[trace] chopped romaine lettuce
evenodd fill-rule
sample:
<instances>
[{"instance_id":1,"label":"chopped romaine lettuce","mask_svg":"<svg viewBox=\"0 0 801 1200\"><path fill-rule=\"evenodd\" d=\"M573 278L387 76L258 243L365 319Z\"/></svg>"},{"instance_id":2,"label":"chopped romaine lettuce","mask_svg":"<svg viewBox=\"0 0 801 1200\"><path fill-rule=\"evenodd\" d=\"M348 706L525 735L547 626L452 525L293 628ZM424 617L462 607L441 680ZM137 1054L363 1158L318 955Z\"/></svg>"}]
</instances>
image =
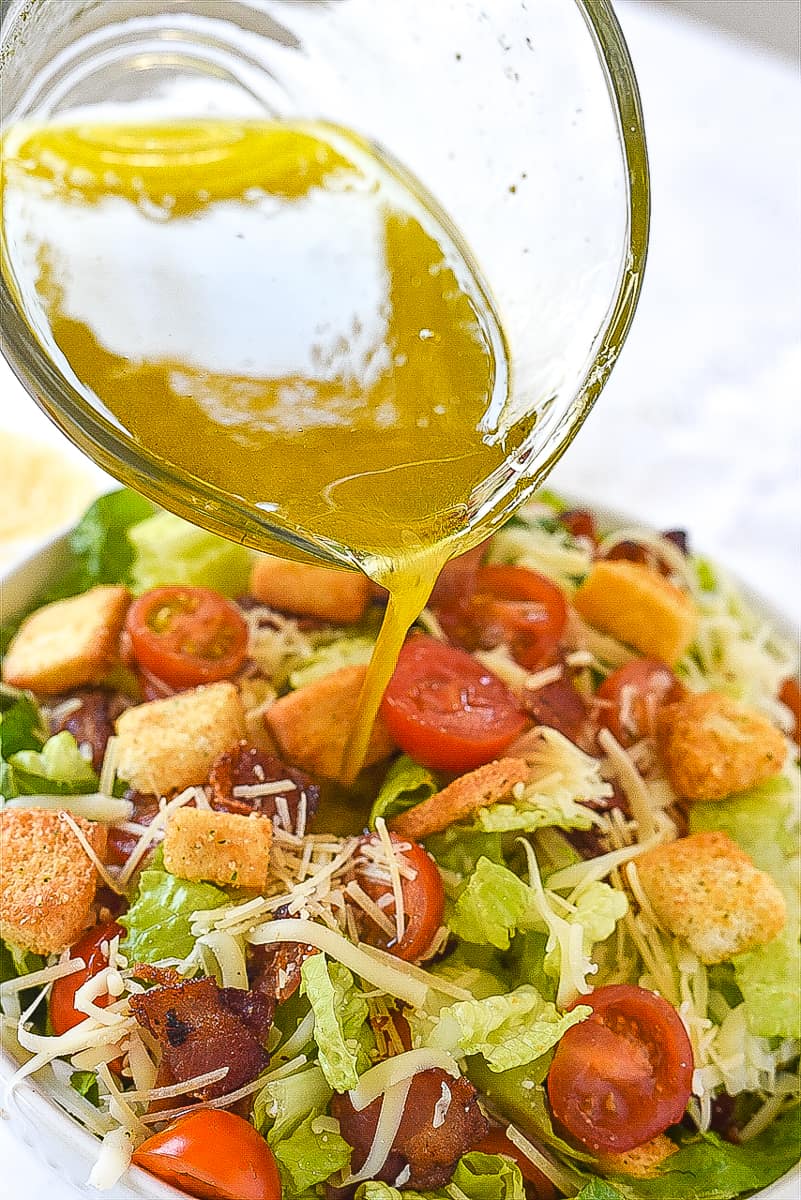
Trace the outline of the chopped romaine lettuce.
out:
<instances>
[{"instance_id":1,"label":"chopped romaine lettuce","mask_svg":"<svg viewBox=\"0 0 801 1200\"><path fill-rule=\"evenodd\" d=\"M307 1117L318 1115L326 1111L333 1092L318 1065L314 1064L293 1074L270 1081L255 1096L252 1114L253 1123L260 1133L266 1134L271 1144L289 1136Z\"/></svg>"},{"instance_id":2,"label":"chopped romaine lettuce","mask_svg":"<svg viewBox=\"0 0 801 1200\"><path fill-rule=\"evenodd\" d=\"M29 951L20 948L0 939L0 984L42 969L46 963L44 958Z\"/></svg>"},{"instance_id":3,"label":"chopped romaine lettuce","mask_svg":"<svg viewBox=\"0 0 801 1200\"><path fill-rule=\"evenodd\" d=\"M435 1025L426 1038L426 1044L437 1049L446 1050L458 1058L467 1055L481 1054L492 1071L499 1072L526 1065L538 1059L555 1045L567 1030L587 1017L591 1010L585 1006L578 1006L568 1013L562 1015L531 986L521 986L509 994L489 996L481 1000L460 1001L441 1010Z\"/></svg>"},{"instance_id":4,"label":"chopped romaine lettuce","mask_svg":"<svg viewBox=\"0 0 801 1200\"><path fill-rule=\"evenodd\" d=\"M613 1184L607 1180L596 1177L587 1182L575 1198L575 1200L624 1200L623 1193Z\"/></svg>"},{"instance_id":5,"label":"chopped romaine lettuce","mask_svg":"<svg viewBox=\"0 0 801 1200\"><path fill-rule=\"evenodd\" d=\"M426 839L425 846L442 870L463 879L471 874L482 857L496 864L504 864L503 839L501 833L481 833L467 826L454 824L442 832Z\"/></svg>"},{"instance_id":6,"label":"chopped romaine lettuce","mask_svg":"<svg viewBox=\"0 0 801 1200\"><path fill-rule=\"evenodd\" d=\"M592 813L587 807L570 799L564 800L532 794L530 798L518 804L498 803L479 810L475 819L475 826L483 832L531 832L546 827L589 829L593 823Z\"/></svg>"},{"instance_id":7,"label":"chopped romaine lettuce","mask_svg":"<svg viewBox=\"0 0 801 1200\"><path fill-rule=\"evenodd\" d=\"M445 1188L421 1193L405 1189L401 1191L388 1184L377 1181L370 1181L360 1185L356 1192L355 1200L525 1200L526 1196L522 1175L518 1166L505 1156L472 1151L461 1158L455 1169L451 1182Z\"/></svg>"},{"instance_id":8,"label":"chopped romaine lettuce","mask_svg":"<svg viewBox=\"0 0 801 1200\"><path fill-rule=\"evenodd\" d=\"M270 1143L281 1174L284 1197L297 1196L316 1184L325 1182L334 1173L348 1167L352 1151L350 1145L331 1126L331 1118L317 1115L308 1115L288 1137Z\"/></svg>"},{"instance_id":9,"label":"chopped romaine lettuce","mask_svg":"<svg viewBox=\"0 0 801 1200\"><path fill-rule=\"evenodd\" d=\"M128 529L128 539L134 551L130 574L132 588L137 594L158 586L171 584L208 587L226 596L235 596L246 591L253 555L247 548L200 529L170 513L158 512Z\"/></svg>"},{"instance_id":10,"label":"chopped romaine lettuce","mask_svg":"<svg viewBox=\"0 0 801 1200\"><path fill-rule=\"evenodd\" d=\"M370 661L375 643L373 639L360 636L338 638L318 646L311 655L303 660L302 664L290 670L288 677L288 682L291 689L297 689L320 679L343 667L365 665Z\"/></svg>"},{"instance_id":11,"label":"chopped romaine lettuce","mask_svg":"<svg viewBox=\"0 0 801 1200\"><path fill-rule=\"evenodd\" d=\"M4 758L20 751L35 751L41 749L48 737L48 730L38 705L32 694L0 685L0 750Z\"/></svg>"},{"instance_id":12,"label":"chopped romaine lettuce","mask_svg":"<svg viewBox=\"0 0 801 1200\"><path fill-rule=\"evenodd\" d=\"M97 1074L93 1071L85 1070L80 1070L72 1073L70 1077L70 1086L79 1094L84 1097L95 1107L100 1107L99 1087Z\"/></svg>"},{"instance_id":13,"label":"chopped romaine lettuce","mask_svg":"<svg viewBox=\"0 0 801 1200\"><path fill-rule=\"evenodd\" d=\"M225 892L209 884L183 880L160 868L153 867L142 872L139 880L137 897L126 913L118 919L128 932L120 948L130 961L151 964L167 959L184 959L192 952L196 941L191 932L191 914L196 911L214 909L230 903Z\"/></svg>"},{"instance_id":14,"label":"chopped romaine lettuce","mask_svg":"<svg viewBox=\"0 0 801 1200\"><path fill-rule=\"evenodd\" d=\"M369 821L370 828L375 828L376 818L381 817L387 819L404 812L434 795L439 789L440 785L435 775L429 770L413 761L410 757L403 755L394 762L389 768L371 810Z\"/></svg>"},{"instance_id":15,"label":"chopped romaine lettuce","mask_svg":"<svg viewBox=\"0 0 801 1200\"><path fill-rule=\"evenodd\" d=\"M801 996L798 985L801 974L801 949L798 920L789 920L785 928L773 941L735 957L733 961L736 981L743 997L750 1032L761 1037L788 1037L801 1039Z\"/></svg>"},{"instance_id":16,"label":"chopped romaine lettuce","mask_svg":"<svg viewBox=\"0 0 801 1200\"><path fill-rule=\"evenodd\" d=\"M91 765L81 752L73 735L66 730L49 738L40 751L34 750L20 750L9 758L9 778L17 795L69 795L97 791L98 779Z\"/></svg>"},{"instance_id":17,"label":"chopped romaine lettuce","mask_svg":"<svg viewBox=\"0 0 801 1200\"><path fill-rule=\"evenodd\" d=\"M369 1008L366 999L355 986L351 972L337 962L328 963L324 955L316 954L306 959L301 967L302 991L308 996L315 1018L314 1039L317 1044L319 1064L328 1083L336 1091L343 1092L357 1086L360 1067L366 1067L364 1035Z\"/></svg>"},{"instance_id":18,"label":"chopped romaine lettuce","mask_svg":"<svg viewBox=\"0 0 801 1200\"><path fill-rule=\"evenodd\" d=\"M475 870L460 894L448 918L450 930L463 940L480 945L488 943L503 951L509 948L511 937L519 928L530 927L535 916L531 889L507 868L482 857L478 861Z\"/></svg>"}]
</instances>

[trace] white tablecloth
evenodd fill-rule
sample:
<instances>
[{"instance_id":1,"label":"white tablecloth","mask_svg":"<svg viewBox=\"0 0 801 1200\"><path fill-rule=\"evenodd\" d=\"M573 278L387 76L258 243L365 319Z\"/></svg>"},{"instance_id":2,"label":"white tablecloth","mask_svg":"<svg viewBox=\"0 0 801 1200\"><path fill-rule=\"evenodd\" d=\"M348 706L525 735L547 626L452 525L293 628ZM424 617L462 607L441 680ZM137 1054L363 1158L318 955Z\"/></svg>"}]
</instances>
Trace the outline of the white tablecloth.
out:
<instances>
[{"instance_id":1,"label":"white tablecloth","mask_svg":"<svg viewBox=\"0 0 801 1200\"><path fill-rule=\"evenodd\" d=\"M798 613L801 584L801 199L799 191L801 85L793 66L699 26L672 18L650 4L619 0L617 6L640 80L650 146L654 201L651 253L641 305L621 360L586 427L552 477L552 483L612 507L632 510L660 527L688 527L696 544L731 567L792 615ZM0 1151L4 1194L15 1200L67 1200L80 1194L47 1172L31 1153L13 1141L0 1119ZM0 363L0 426L59 439L20 388L4 363Z\"/></svg>"}]
</instances>

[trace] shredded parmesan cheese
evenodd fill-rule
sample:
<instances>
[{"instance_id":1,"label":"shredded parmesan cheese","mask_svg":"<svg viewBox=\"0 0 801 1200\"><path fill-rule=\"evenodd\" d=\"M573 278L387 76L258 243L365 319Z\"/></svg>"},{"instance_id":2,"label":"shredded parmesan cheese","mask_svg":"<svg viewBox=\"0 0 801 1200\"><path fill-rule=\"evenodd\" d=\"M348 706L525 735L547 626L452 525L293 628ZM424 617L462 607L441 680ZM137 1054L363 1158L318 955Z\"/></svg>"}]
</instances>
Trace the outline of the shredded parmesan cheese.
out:
<instances>
[{"instance_id":1,"label":"shredded parmesan cheese","mask_svg":"<svg viewBox=\"0 0 801 1200\"><path fill-rule=\"evenodd\" d=\"M365 1072L360 1078L357 1086L348 1093L353 1108L358 1112L363 1111L380 1096L404 1080L409 1080L416 1074L429 1069L440 1069L455 1079L461 1074L454 1058L446 1052L427 1048L420 1048L411 1050L380 1062Z\"/></svg>"},{"instance_id":2,"label":"shredded parmesan cheese","mask_svg":"<svg viewBox=\"0 0 801 1200\"><path fill-rule=\"evenodd\" d=\"M405 929L405 913L402 884L399 868L398 858L385 822L384 817L377 817L375 825L385 853L390 875L395 905L396 939L399 944L403 940Z\"/></svg>"}]
</instances>

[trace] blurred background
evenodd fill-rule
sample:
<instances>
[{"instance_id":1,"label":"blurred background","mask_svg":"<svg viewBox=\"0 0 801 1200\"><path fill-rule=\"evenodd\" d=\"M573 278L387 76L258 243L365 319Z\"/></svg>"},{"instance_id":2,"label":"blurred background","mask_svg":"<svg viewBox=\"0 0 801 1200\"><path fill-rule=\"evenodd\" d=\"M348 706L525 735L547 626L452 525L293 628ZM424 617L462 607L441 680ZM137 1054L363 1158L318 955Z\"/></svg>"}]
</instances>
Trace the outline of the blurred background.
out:
<instances>
[{"instance_id":1,"label":"blurred background","mask_svg":"<svg viewBox=\"0 0 801 1200\"><path fill-rule=\"evenodd\" d=\"M779 53L798 62L801 42L801 5L798 0L637 0L641 4L653 3L660 7L680 13Z\"/></svg>"}]
</instances>

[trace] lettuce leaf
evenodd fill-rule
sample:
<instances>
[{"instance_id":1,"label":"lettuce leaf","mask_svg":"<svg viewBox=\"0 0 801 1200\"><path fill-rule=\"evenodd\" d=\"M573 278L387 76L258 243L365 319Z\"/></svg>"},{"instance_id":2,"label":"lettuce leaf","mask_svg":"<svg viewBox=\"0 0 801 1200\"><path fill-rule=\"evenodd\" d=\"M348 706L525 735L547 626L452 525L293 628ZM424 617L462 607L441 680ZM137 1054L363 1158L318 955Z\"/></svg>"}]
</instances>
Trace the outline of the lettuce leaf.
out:
<instances>
[{"instance_id":1,"label":"lettuce leaf","mask_svg":"<svg viewBox=\"0 0 801 1200\"><path fill-rule=\"evenodd\" d=\"M369 820L369 827L374 830L377 817L388 819L411 808L434 795L439 790L440 785L435 775L426 768L413 761L410 757L403 755L391 765L372 807Z\"/></svg>"},{"instance_id":2,"label":"lettuce leaf","mask_svg":"<svg viewBox=\"0 0 801 1200\"><path fill-rule=\"evenodd\" d=\"M497 803L477 811L474 826L485 832L531 832L548 826L566 829L589 829L593 823L593 815L587 807L573 800L543 795L537 795L531 802L523 804Z\"/></svg>"},{"instance_id":3,"label":"lettuce leaf","mask_svg":"<svg viewBox=\"0 0 801 1200\"><path fill-rule=\"evenodd\" d=\"M22 949L0 939L0 984L42 969L45 965L45 958L30 951Z\"/></svg>"},{"instance_id":4,"label":"lettuce leaf","mask_svg":"<svg viewBox=\"0 0 801 1200\"><path fill-rule=\"evenodd\" d=\"M478 862L482 857L496 864L504 865L503 840L501 833L482 833L471 827L457 824L425 840L425 846L442 869L464 879L474 871Z\"/></svg>"},{"instance_id":5,"label":"lettuce leaf","mask_svg":"<svg viewBox=\"0 0 801 1200\"><path fill-rule=\"evenodd\" d=\"M534 913L530 888L507 868L482 857L458 898L448 919L449 929L465 941L480 945L487 942L501 950L509 949L512 934L519 928L531 924Z\"/></svg>"},{"instance_id":6,"label":"lettuce leaf","mask_svg":"<svg viewBox=\"0 0 801 1200\"><path fill-rule=\"evenodd\" d=\"M362 1183L356 1191L355 1200L451 1200L455 1197L466 1200L526 1200L526 1192L519 1167L506 1156L472 1151L461 1158L457 1165L450 1183L445 1188L421 1193L405 1189L401 1191L388 1184L377 1181Z\"/></svg>"},{"instance_id":7,"label":"lettuce leaf","mask_svg":"<svg viewBox=\"0 0 801 1200\"><path fill-rule=\"evenodd\" d=\"M292 1134L307 1117L319 1115L326 1111L333 1092L318 1065L314 1064L289 1076L269 1081L255 1096L252 1113L253 1124L261 1134L266 1134L270 1145Z\"/></svg>"},{"instance_id":8,"label":"lettuce leaf","mask_svg":"<svg viewBox=\"0 0 801 1200\"><path fill-rule=\"evenodd\" d=\"M317 1044L319 1064L326 1079L333 1090L343 1092L355 1087L358 1082L359 1069L367 1066L363 1040L369 1008L366 999L355 986L351 972L337 962L328 963L324 955L318 954L306 959L301 968L301 991L307 995L315 1016L314 1039Z\"/></svg>"},{"instance_id":9,"label":"lettuce leaf","mask_svg":"<svg viewBox=\"0 0 801 1200\"><path fill-rule=\"evenodd\" d=\"M80 1070L72 1073L70 1077L70 1086L79 1094L84 1097L94 1106L100 1108L98 1077L94 1071Z\"/></svg>"},{"instance_id":10,"label":"lettuce leaf","mask_svg":"<svg viewBox=\"0 0 801 1200\"><path fill-rule=\"evenodd\" d=\"M48 739L40 750L19 750L8 759L9 777L16 795L70 795L90 793L97 790L98 779L90 763L83 757L73 735L65 730Z\"/></svg>"},{"instance_id":11,"label":"lettuce leaf","mask_svg":"<svg viewBox=\"0 0 801 1200\"><path fill-rule=\"evenodd\" d=\"M128 540L134 551L130 574L132 589L138 594L160 585L177 584L208 587L230 597L243 593L247 587L253 555L247 548L200 529L170 513L160 511L128 529Z\"/></svg>"},{"instance_id":12,"label":"lettuce leaf","mask_svg":"<svg viewBox=\"0 0 801 1200\"><path fill-rule=\"evenodd\" d=\"M38 705L31 694L1 685L0 690L0 751L5 758L19 751L36 751L41 749L48 737L48 730Z\"/></svg>"},{"instance_id":13,"label":"lettuce leaf","mask_svg":"<svg viewBox=\"0 0 801 1200\"><path fill-rule=\"evenodd\" d=\"M349 1166L352 1150L350 1145L337 1133L326 1127L319 1115L309 1114L291 1135L279 1141L270 1142L281 1175L284 1197L295 1196L328 1179L333 1174Z\"/></svg>"},{"instance_id":14,"label":"lettuce leaf","mask_svg":"<svg viewBox=\"0 0 801 1200\"><path fill-rule=\"evenodd\" d=\"M375 643L374 639L361 636L339 637L317 647L312 654L289 672L288 682L291 689L296 689L316 681L346 666L365 665L370 661Z\"/></svg>"},{"instance_id":15,"label":"lettuce leaf","mask_svg":"<svg viewBox=\"0 0 801 1200\"><path fill-rule=\"evenodd\" d=\"M213 909L229 903L229 898L225 892L209 884L183 880L162 869L153 867L142 872L139 880L137 897L126 913L119 917L119 922L128 930L120 948L132 964L138 962L152 964L165 959L184 959L190 954L196 942L191 932L191 914L196 911Z\"/></svg>"},{"instance_id":16,"label":"lettuce leaf","mask_svg":"<svg viewBox=\"0 0 801 1200\"><path fill-rule=\"evenodd\" d=\"M574 1200L625 1200L622 1193L611 1183L607 1180L597 1177L590 1180L581 1190Z\"/></svg>"},{"instance_id":17,"label":"lettuce leaf","mask_svg":"<svg viewBox=\"0 0 801 1200\"><path fill-rule=\"evenodd\" d=\"M499 1072L527 1065L539 1058L554 1046L568 1029L587 1017L591 1010L584 1005L560 1016L553 1004L543 999L533 987L525 985L508 994L489 996L480 1000L460 1001L441 1010L436 1023L425 1044L433 1048L446 1050L458 1058L468 1055L481 1054L492 1071Z\"/></svg>"}]
</instances>

